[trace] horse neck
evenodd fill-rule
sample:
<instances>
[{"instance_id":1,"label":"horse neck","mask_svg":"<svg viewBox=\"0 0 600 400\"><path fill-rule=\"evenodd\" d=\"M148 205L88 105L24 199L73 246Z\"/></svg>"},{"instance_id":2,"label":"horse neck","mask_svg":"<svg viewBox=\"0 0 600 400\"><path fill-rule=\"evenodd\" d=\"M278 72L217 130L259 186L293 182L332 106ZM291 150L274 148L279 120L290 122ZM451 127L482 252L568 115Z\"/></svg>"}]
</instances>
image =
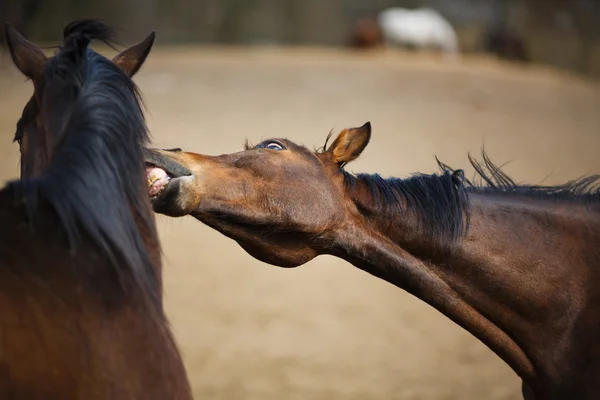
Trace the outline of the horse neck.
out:
<instances>
[{"instance_id":1,"label":"horse neck","mask_svg":"<svg viewBox=\"0 0 600 400\"><path fill-rule=\"evenodd\" d=\"M506 362L527 382L536 382L538 373L551 376L559 373L553 370L556 359L544 363L549 347L558 351L553 356L564 350L557 343L565 344L563 334L570 326L564 315L575 313L582 305L569 293L579 293L576 289L586 268L584 247L577 244L600 237L597 227L594 231L580 224L589 217L582 207L573 209L554 207L549 203L542 206L534 204L532 199L502 197L480 194L470 194L470 230L454 246L451 251L440 251L439 244L423 235L406 233L419 228L418 216L407 213L392 223L390 213L374 208L361 213L362 217L352 219L336 235L336 247L333 254L345 259L358 267L407 291L431 305L478 338ZM568 232L572 240L566 245L560 232ZM561 320L563 325L554 325L549 330L549 324ZM556 290L558 285L567 290ZM572 259L581 261L574 265Z\"/></svg>"},{"instance_id":2,"label":"horse neck","mask_svg":"<svg viewBox=\"0 0 600 400\"><path fill-rule=\"evenodd\" d=\"M131 206L131 210L139 232L147 252L156 281L156 288L158 292L156 297L162 310L163 304L163 289L162 270L161 245L157 230L156 222L150 204L137 211L135 207Z\"/></svg>"},{"instance_id":3,"label":"horse neck","mask_svg":"<svg viewBox=\"0 0 600 400\"><path fill-rule=\"evenodd\" d=\"M140 296L140 287L124 281L124 291L116 291L114 275L104 270L105 258L101 257L96 246L84 241L74 252L65 246L64 239L52 224L38 224L34 231L24 209L9 191L0 189L0 302L3 306L0 315L0 399L4 393L14 393L17 398L110 398L114 399L149 398L192 398L186 373L176 345L162 311L144 296ZM3 376L4 368L10 369L9 374ZM8 375L12 379L3 381Z\"/></svg>"}]
</instances>

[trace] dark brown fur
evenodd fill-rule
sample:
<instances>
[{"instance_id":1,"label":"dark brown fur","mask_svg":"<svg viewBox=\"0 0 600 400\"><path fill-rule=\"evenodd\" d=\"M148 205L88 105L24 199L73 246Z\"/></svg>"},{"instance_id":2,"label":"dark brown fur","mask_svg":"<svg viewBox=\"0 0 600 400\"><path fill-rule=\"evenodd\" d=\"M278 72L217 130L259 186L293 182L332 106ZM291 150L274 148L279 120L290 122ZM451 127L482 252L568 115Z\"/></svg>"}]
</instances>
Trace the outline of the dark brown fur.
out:
<instances>
[{"instance_id":1,"label":"dark brown fur","mask_svg":"<svg viewBox=\"0 0 600 400\"><path fill-rule=\"evenodd\" d=\"M493 54L500 58L512 61L522 62L525 63L530 61L530 59L525 41L521 36L505 29L494 28L496 29L490 29L485 33L484 40L484 50Z\"/></svg>"},{"instance_id":2,"label":"dark brown fur","mask_svg":"<svg viewBox=\"0 0 600 400\"><path fill-rule=\"evenodd\" d=\"M370 140L370 124L361 127L342 131L332 145L316 153L283 139L269 140L241 152L215 157L183 152L155 151L150 163L164 167L175 161L192 174L173 178L153 203L155 211L173 216L190 214L236 241L251 255L270 264L287 267L300 265L321 254L335 255L376 276L404 289L428 303L477 337L511 366L524 382L523 390L526 398L547 399L600 399L600 324L600 196L596 176L555 187L518 186L485 156L483 164L471 160L487 185L475 185L464 178L462 171L453 171L442 164L442 175L416 175L407 179L384 179L376 175L351 175L341 167L358 157Z\"/></svg>"},{"instance_id":3,"label":"dark brown fur","mask_svg":"<svg viewBox=\"0 0 600 400\"><path fill-rule=\"evenodd\" d=\"M361 18L354 22L352 28L349 46L354 48L361 49L366 49L375 48L383 46L383 34L375 18Z\"/></svg>"},{"instance_id":4,"label":"dark brown fur","mask_svg":"<svg viewBox=\"0 0 600 400\"><path fill-rule=\"evenodd\" d=\"M146 195L142 161L148 137L137 89L130 79L143 63L154 42L153 33L144 41L122 52L111 61L87 48L92 38L107 41L113 36L110 28L99 21L85 20L71 23L65 28L64 43L50 59L7 24L5 32L12 58L18 68L33 82L34 92L18 124L15 138L21 149L21 179L10 183L0 191L0 399L190 399L191 393L183 364L163 311L160 246L151 207Z\"/></svg>"}]
</instances>

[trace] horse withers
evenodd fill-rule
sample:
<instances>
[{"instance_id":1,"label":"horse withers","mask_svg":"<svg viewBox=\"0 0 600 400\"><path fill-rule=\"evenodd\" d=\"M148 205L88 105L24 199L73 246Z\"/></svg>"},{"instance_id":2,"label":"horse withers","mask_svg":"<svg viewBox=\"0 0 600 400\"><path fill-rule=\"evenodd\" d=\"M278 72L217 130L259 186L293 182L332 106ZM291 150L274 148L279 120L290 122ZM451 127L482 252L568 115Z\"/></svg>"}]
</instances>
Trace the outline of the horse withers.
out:
<instances>
[{"instance_id":1,"label":"horse withers","mask_svg":"<svg viewBox=\"0 0 600 400\"><path fill-rule=\"evenodd\" d=\"M441 175L418 174L406 179L350 174L343 167L361 154L372 136L369 123L357 128L343 130L333 142L316 153L285 139L270 139L239 152L214 157L175 150L153 150L146 155L149 190L154 211L171 216L191 215L236 241L250 256L281 267L296 267L322 254L334 255L419 297L474 335L511 366L524 381L523 392L530 399L600 399L600 343L597 339L600 331L600 196L597 175L554 187L518 186L484 155L483 162L469 158L485 185L477 185L465 179L463 173L441 164Z\"/></svg>"},{"instance_id":2,"label":"horse withers","mask_svg":"<svg viewBox=\"0 0 600 400\"><path fill-rule=\"evenodd\" d=\"M131 78L143 64L154 42L154 32L138 44L121 52L111 61L87 47L94 38L110 44L114 32L105 24L91 19L72 22L64 29L64 40L54 56L48 58L39 48L25 39L10 24L5 26L6 41L15 65L33 83L34 91L18 122L15 138L21 153L21 179L7 184L0 192L0 399L190 399L191 393L184 367L163 311L160 246L150 203L147 196L143 165L143 151L149 140L137 87Z\"/></svg>"}]
</instances>

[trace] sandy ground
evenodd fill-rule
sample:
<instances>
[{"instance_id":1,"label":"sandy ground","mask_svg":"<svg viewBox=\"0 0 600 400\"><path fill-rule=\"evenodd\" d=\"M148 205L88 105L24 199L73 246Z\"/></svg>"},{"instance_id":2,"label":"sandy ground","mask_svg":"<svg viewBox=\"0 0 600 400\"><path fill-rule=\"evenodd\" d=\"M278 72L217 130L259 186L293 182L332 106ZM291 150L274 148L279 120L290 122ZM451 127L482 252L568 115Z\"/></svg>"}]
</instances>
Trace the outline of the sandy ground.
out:
<instances>
[{"instance_id":1,"label":"sandy ground","mask_svg":"<svg viewBox=\"0 0 600 400\"><path fill-rule=\"evenodd\" d=\"M442 65L436 59L393 54L353 55L342 52L300 49L287 51L186 48L154 50L136 80L144 92L156 147L180 147L213 155L240 150L245 139L255 142L268 137L287 137L312 147L320 146L329 130L373 122L373 139L361 159L349 166L349 170L399 176L436 170L434 154L454 167L467 167L467 152L477 154L483 145L496 162L514 161L505 168L517 181L557 183L600 170L600 88L595 84L539 68L524 68L477 60ZM236 399L520 399L520 381L504 363L478 341L430 307L397 288L331 257L322 257L294 270L283 270L255 261L233 242L190 218L176 220L158 217L165 259L166 304L197 398ZM17 146L10 143L16 121L32 89L16 71L4 68L0 78L0 127L4 145L0 147L0 179L17 176Z\"/></svg>"}]
</instances>

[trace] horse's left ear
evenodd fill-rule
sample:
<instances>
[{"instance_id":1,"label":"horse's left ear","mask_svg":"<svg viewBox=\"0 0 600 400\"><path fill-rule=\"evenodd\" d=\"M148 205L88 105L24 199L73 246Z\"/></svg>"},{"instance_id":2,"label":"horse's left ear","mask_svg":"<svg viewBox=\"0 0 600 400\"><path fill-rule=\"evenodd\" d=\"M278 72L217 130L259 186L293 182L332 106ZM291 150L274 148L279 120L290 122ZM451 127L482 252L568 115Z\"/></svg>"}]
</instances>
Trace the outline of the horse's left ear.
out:
<instances>
[{"instance_id":1,"label":"horse's left ear","mask_svg":"<svg viewBox=\"0 0 600 400\"><path fill-rule=\"evenodd\" d=\"M133 77L136 74L143 64L153 45L155 40L155 33L154 31L149 34L149 36L141 42L123 51L115 56L112 61L124 71L129 77Z\"/></svg>"},{"instance_id":2,"label":"horse's left ear","mask_svg":"<svg viewBox=\"0 0 600 400\"><path fill-rule=\"evenodd\" d=\"M6 21L4 28L4 36L12 59L17 68L27 77L35 82L36 79L40 77L42 73L47 60L47 58L40 48L27 40L10 24Z\"/></svg>"},{"instance_id":3,"label":"horse's left ear","mask_svg":"<svg viewBox=\"0 0 600 400\"><path fill-rule=\"evenodd\" d=\"M371 126L370 122L366 122L363 126L357 128L345 129L339 134L328 150L332 155L334 162L340 165L347 163L357 158L362 152L368 144L371 136Z\"/></svg>"}]
</instances>

